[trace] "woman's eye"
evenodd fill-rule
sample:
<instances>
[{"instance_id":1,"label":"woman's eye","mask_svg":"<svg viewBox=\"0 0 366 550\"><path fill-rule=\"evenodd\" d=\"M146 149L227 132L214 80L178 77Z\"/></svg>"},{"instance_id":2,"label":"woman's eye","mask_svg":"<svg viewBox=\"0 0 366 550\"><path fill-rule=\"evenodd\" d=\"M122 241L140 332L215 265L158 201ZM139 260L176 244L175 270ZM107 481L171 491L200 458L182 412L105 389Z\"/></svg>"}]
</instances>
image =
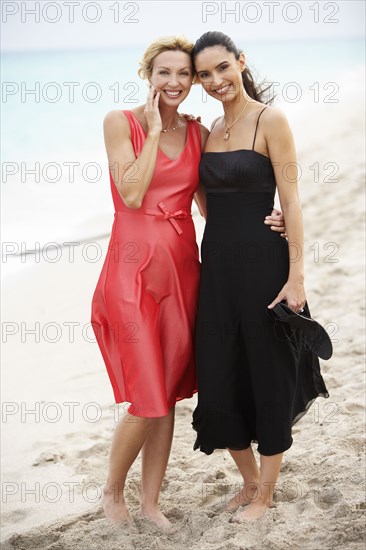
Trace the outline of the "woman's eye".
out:
<instances>
[{"instance_id":1,"label":"woman's eye","mask_svg":"<svg viewBox=\"0 0 366 550\"><path fill-rule=\"evenodd\" d=\"M224 70L227 69L227 66L222 66L221 65L220 70Z\"/></svg>"},{"instance_id":2,"label":"woman's eye","mask_svg":"<svg viewBox=\"0 0 366 550\"><path fill-rule=\"evenodd\" d=\"M207 73L200 73L199 75L199 79L200 78L202 79L207 78L208 74L207 76Z\"/></svg>"},{"instance_id":3,"label":"woman's eye","mask_svg":"<svg viewBox=\"0 0 366 550\"><path fill-rule=\"evenodd\" d=\"M168 71L163 70L158 72L160 73L158 74L165 75L163 74L168 74ZM180 73L180 76L189 76L189 73L187 72L182 72L184 73Z\"/></svg>"}]
</instances>

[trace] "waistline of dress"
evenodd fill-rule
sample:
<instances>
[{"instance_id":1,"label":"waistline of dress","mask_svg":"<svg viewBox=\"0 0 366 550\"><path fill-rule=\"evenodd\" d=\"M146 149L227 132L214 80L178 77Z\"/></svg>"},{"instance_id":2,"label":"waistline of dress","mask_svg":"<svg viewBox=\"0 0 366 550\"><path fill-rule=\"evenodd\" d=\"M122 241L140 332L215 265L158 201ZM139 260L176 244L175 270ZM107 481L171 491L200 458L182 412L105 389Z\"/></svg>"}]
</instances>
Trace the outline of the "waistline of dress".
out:
<instances>
[{"instance_id":1,"label":"waistline of dress","mask_svg":"<svg viewBox=\"0 0 366 550\"><path fill-rule=\"evenodd\" d=\"M154 216L158 220L168 220L172 225L178 234L179 236L184 232L178 223L176 219L184 220L193 217L190 209L184 207L173 211L168 210L164 202L160 202L158 205L159 209L145 208L142 207L137 209L130 208L126 208L126 210L119 211L115 211L114 216L129 214L138 215L145 215Z\"/></svg>"}]
</instances>

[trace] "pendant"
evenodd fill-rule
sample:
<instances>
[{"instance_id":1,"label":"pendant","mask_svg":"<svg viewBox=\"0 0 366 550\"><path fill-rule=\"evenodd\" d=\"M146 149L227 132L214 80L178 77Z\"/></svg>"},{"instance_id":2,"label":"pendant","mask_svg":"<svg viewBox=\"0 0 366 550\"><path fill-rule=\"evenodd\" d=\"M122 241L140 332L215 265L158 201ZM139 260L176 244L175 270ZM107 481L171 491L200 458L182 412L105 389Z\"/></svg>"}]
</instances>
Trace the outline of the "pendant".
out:
<instances>
[{"instance_id":1,"label":"pendant","mask_svg":"<svg viewBox=\"0 0 366 550\"><path fill-rule=\"evenodd\" d=\"M223 138L224 140L228 140L230 136L229 131L228 129L227 129L224 134Z\"/></svg>"}]
</instances>

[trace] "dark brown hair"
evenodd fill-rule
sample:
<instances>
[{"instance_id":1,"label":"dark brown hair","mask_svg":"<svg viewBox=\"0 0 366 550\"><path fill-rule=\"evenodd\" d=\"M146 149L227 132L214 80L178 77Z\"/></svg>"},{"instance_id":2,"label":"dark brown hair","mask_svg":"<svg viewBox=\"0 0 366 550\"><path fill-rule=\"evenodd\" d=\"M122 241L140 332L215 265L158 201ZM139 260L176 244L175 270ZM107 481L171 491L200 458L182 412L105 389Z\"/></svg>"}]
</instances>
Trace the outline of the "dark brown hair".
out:
<instances>
[{"instance_id":1,"label":"dark brown hair","mask_svg":"<svg viewBox=\"0 0 366 550\"><path fill-rule=\"evenodd\" d=\"M230 37L223 33L218 31L210 31L203 34L195 43L192 53L193 64L196 57L200 52L209 47L218 46L222 46L229 52L233 53L236 59L238 60L242 50L238 49ZM264 88L262 86L265 81L257 84L254 80L250 70L246 66L245 69L242 73L243 86L250 97L258 102L266 104L271 104L273 101L275 96L269 94L268 91L274 85L272 84ZM264 94L268 94L266 100L264 98Z\"/></svg>"}]
</instances>

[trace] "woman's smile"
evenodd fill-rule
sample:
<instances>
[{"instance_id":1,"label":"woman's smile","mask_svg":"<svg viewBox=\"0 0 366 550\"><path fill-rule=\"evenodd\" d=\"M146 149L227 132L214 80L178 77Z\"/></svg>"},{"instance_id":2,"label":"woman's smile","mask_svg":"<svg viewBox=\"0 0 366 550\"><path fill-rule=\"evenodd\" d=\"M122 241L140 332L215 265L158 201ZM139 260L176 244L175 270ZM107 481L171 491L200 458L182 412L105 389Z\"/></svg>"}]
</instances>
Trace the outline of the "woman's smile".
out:
<instances>
[{"instance_id":1,"label":"woman's smile","mask_svg":"<svg viewBox=\"0 0 366 550\"><path fill-rule=\"evenodd\" d=\"M182 94L183 90L179 90L163 89L162 91L170 98L174 99L178 97Z\"/></svg>"},{"instance_id":2,"label":"woman's smile","mask_svg":"<svg viewBox=\"0 0 366 550\"><path fill-rule=\"evenodd\" d=\"M232 84L225 84L227 85L223 85L218 88L211 90L215 93L220 94L218 95L223 95L227 93L232 87Z\"/></svg>"}]
</instances>

